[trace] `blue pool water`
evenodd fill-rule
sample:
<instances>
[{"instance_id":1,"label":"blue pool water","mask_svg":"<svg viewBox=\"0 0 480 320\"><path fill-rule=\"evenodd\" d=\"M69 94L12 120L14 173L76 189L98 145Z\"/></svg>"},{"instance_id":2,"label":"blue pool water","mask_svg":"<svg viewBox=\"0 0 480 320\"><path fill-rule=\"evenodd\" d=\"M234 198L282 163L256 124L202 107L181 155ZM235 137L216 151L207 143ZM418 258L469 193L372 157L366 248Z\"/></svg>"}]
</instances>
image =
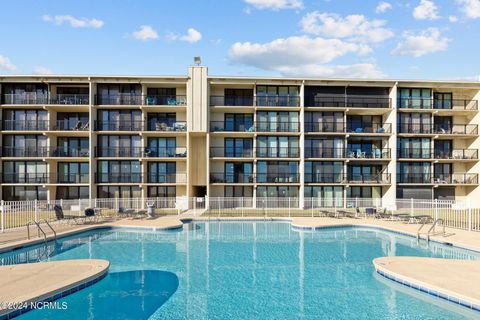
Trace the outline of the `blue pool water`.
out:
<instances>
[{"instance_id":1,"label":"blue pool water","mask_svg":"<svg viewBox=\"0 0 480 320\"><path fill-rule=\"evenodd\" d=\"M415 239L379 230L356 228L341 228L312 231L294 230L289 223L277 222L194 222L177 231L155 231L124 229L103 229L84 233L59 240L57 245L49 247L53 252L52 260L87 258L108 259L111 263L109 274L99 282L59 300L68 304L65 310L34 310L22 315L18 319L475 319L479 319L479 314L386 280L375 273L372 262L374 258L388 255L478 259L478 253L433 243L418 245ZM0 255L0 263L5 264L34 261L44 254L44 247L38 246L18 250Z\"/></svg>"}]
</instances>

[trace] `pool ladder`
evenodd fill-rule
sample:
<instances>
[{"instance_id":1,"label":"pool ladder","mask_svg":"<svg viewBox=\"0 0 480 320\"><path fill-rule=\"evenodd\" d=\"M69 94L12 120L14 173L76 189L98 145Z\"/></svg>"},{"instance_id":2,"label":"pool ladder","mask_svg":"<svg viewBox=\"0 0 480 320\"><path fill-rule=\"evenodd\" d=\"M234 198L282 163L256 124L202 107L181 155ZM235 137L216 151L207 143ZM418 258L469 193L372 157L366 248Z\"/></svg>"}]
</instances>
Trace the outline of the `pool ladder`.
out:
<instances>
[{"instance_id":1,"label":"pool ladder","mask_svg":"<svg viewBox=\"0 0 480 320\"><path fill-rule=\"evenodd\" d=\"M40 219L39 221L35 221L33 220L27 223L27 236L29 240L30 238L30 225L36 225L37 229L38 237L40 237L40 233L42 233L44 241L44 252L40 255L39 253L38 260L39 261L41 261L41 258L46 254L47 258L51 255L48 251L48 241L46 232L45 232L41 226L42 222L53 232L53 238L55 245L57 241L57 236L56 232L49 222L48 221L44 219Z\"/></svg>"},{"instance_id":2,"label":"pool ladder","mask_svg":"<svg viewBox=\"0 0 480 320\"><path fill-rule=\"evenodd\" d=\"M441 223L442 227L442 232L438 234L442 234L444 237L446 233L445 230L445 224L443 219L440 218L435 220L430 228L426 234L427 238L427 242L431 241L430 240L430 236L437 235L437 234L435 231L436 225L439 223ZM426 221L422 223L417 232L417 241L419 241L422 228L428 223Z\"/></svg>"}]
</instances>

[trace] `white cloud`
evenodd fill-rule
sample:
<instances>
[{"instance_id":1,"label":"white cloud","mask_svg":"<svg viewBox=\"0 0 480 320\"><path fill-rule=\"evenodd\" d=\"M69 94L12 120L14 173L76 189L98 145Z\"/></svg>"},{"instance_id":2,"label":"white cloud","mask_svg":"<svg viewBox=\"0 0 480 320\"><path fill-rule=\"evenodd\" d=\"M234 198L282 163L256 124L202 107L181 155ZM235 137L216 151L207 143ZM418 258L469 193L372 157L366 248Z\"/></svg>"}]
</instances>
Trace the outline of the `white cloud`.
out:
<instances>
[{"instance_id":1,"label":"white cloud","mask_svg":"<svg viewBox=\"0 0 480 320\"><path fill-rule=\"evenodd\" d=\"M145 25L141 25L139 31L136 31L132 33L132 35L135 39L143 41L146 41L158 39L158 34L151 26Z\"/></svg>"},{"instance_id":2,"label":"white cloud","mask_svg":"<svg viewBox=\"0 0 480 320\"><path fill-rule=\"evenodd\" d=\"M478 0L454 0L461 6L460 11L468 18L475 19L480 18L480 1Z\"/></svg>"},{"instance_id":3,"label":"white cloud","mask_svg":"<svg viewBox=\"0 0 480 320\"><path fill-rule=\"evenodd\" d=\"M59 15L53 16L45 15L41 17L43 21L52 23L58 25L62 25L65 21L65 23L69 23L71 27L76 28L85 28L89 27L97 29L103 27L104 21L93 18L92 19L86 18L76 18L70 15Z\"/></svg>"},{"instance_id":4,"label":"white cloud","mask_svg":"<svg viewBox=\"0 0 480 320\"><path fill-rule=\"evenodd\" d=\"M53 74L53 71L45 67L41 66L35 66L33 70L33 74L40 75L48 75Z\"/></svg>"},{"instance_id":5,"label":"white cloud","mask_svg":"<svg viewBox=\"0 0 480 320\"><path fill-rule=\"evenodd\" d=\"M172 34L167 35L167 39L172 41L176 41L176 40L188 42L190 43L194 43L199 41L202 39L202 35L200 32L193 28L189 28L186 34L184 35L175 34L171 33Z\"/></svg>"},{"instance_id":6,"label":"white cloud","mask_svg":"<svg viewBox=\"0 0 480 320\"><path fill-rule=\"evenodd\" d=\"M420 20L434 20L439 18L438 11L438 9L436 5L433 1L429 0L421 0L419 5L418 6L414 8L413 15L415 19Z\"/></svg>"},{"instance_id":7,"label":"white cloud","mask_svg":"<svg viewBox=\"0 0 480 320\"><path fill-rule=\"evenodd\" d=\"M440 31L436 28L429 28L422 31L418 34L414 34L410 32L404 32L403 39L391 53L395 55L419 57L429 53L447 50L449 39L445 37L442 37Z\"/></svg>"},{"instance_id":8,"label":"white cloud","mask_svg":"<svg viewBox=\"0 0 480 320\"><path fill-rule=\"evenodd\" d=\"M16 66L13 64L11 62L9 58L2 55L0 55L0 70L12 71L16 69Z\"/></svg>"},{"instance_id":9,"label":"white cloud","mask_svg":"<svg viewBox=\"0 0 480 320\"><path fill-rule=\"evenodd\" d=\"M321 13L317 11L309 13L302 18L300 24L304 32L311 34L319 35L321 34L328 37L339 38L346 38L352 41L363 41L376 43L381 42L393 36L394 35L392 31L384 27L387 21L383 20L368 20L364 15L349 15L344 18L336 14L328 13Z\"/></svg>"},{"instance_id":10,"label":"white cloud","mask_svg":"<svg viewBox=\"0 0 480 320\"><path fill-rule=\"evenodd\" d=\"M303 1L301 0L244 0L247 4L251 5L256 8L261 10L262 9L268 9L276 11L283 9L299 9L303 8Z\"/></svg>"},{"instance_id":11,"label":"white cloud","mask_svg":"<svg viewBox=\"0 0 480 320\"><path fill-rule=\"evenodd\" d=\"M389 3L384 1L380 1L382 2L379 2L375 10L377 14L378 13L383 13L390 9L392 9L392 5Z\"/></svg>"},{"instance_id":12,"label":"white cloud","mask_svg":"<svg viewBox=\"0 0 480 320\"><path fill-rule=\"evenodd\" d=\"M452 15L448 17L449 21L452 23L454 23L458 21L458 17L453 15Z\"/></svg>"},{"instance_id":13,"label":"white cloud","mask_svg":"<svg viewBox=\"0 0 480 320\"><path fill-rule=\"evenodd\" d=\"M346 65L337 66L327 65L335 59L350 53L361 55L367 54L371 52L371 48L365 45L347 42L337 39L312 38L307 36L294 36L284 39L277 39L264 44L247 42L241 43L236 43L230 48L229 55L230 61L234 63L279 72L283 75L289 76L298 75L318 76L367 77L380 77L384 74L375 66L370 64Z\"/></svg>"}]
</instances>

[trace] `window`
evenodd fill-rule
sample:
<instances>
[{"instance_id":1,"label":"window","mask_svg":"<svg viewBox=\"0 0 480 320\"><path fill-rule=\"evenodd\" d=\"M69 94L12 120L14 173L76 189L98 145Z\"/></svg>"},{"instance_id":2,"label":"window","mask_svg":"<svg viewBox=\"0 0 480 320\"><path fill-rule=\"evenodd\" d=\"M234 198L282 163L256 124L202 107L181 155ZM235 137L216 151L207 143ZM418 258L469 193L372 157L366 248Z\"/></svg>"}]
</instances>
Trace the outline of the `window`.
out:
<instances>
[{"instance_id":1,"label":"window","mask_svg":"<svg viewBox=\"0 0 480 320\"><path fill-rule=\"evenodd\" d=\"M252 151L253 147L253 139L237 138L225 138L224 143L224 157L252 157L253 155Z\"/></svg>"},{"instance_id":2,"label":"window","mask_svg":"<svg viewBox=\"0 0 480 320\"><path fill-rule=\"evenodd\" d=\"M228 113L224 115L224 121L223 130L228 131L253 131L253 114L228 114ZM218 126L218 123L217 125L214 126ZM214 124L216 123L215 121ZM222 127L221 125L220 128Z\"/></svg>"},{"instance_id":3,"label":"window","mask_svg":"<svg viewBox=\"0 0 480 320\"><path fill-rule=\"evenodd\" d=\"M142 154L141 137L137 135L133 136L129 135L102 135L98 137L97 156L104 157L140 157Z\"/></svg>"},{"instance_id":4,"label":"window","mask_svg":"<svg viewBox=\"0 0 480 320\"><path fill-rule=\"evenodd\" d=\"M432 118L430 113L400 113L397 122L398 131L402 133L411 133L428 134L432 133L433 128L432 123Z\"/></svg>"},{"instance_id":5,"label":"window","mask_svg":"<svg viewBox=\"0 0 480 320\"><path fill-rule=\"evenodd\" d=\"M140 183L141 179L141 173L140 161L98 161L98 172L97 181L100 183Z\"/></svg>"},{"instance_id":6,"label":"window","mask_svg":"<svg viewBox=\"0 0 480 320\"><path fill-rule=\"evenodd\" d=\"M380 128L382 128L382 116L353 116L348 116L347 121L347 129L349 132L360 133L375 133L379 132Z\"/></svg>"},{"instance_id":7,"label":"window","mask_svg":"<svg viewBox=\"0 0 480 320\"><path fill-rule=\"evenodd\" d=\"M298 197L298 187L286 186L258 186L257 189L257 198L268 197L290 198L294 198Z\"/></svg>"},{"instance_id":8,"label":"window","mask_svg":"<svg viewBox=\"0 0 480 320\"><path fill-rule=\"evenodd\" d=\"M452 132L453 122L452 117L448 116L438 116L434 117L434 132L436 133L443 134L450 133Z\"/></svg>"},{"instance_id":9,"label":"window","mask_svg":"<svg viewBox=\"0 0 480 320\"><path fill-rule=\"evenodd\" d=\"M451 178L452 170L452 164L444 163L435 163L434 166L434 177L435 183L452 183L452 176Z\"/></svg>"},{"instance_id":10,"label":"window","mask_svg":"<svg viewBox=\"0 0 480 320\"><path fill-rule=\"evenodd\" d=\"M146 105L175 105L180 104L177 98L176 88L148 88L147 91Z\"/></svg>"},{"instance_id":11,"label":"window","mask_svg":"<svg viewBox=\"0 0 480 320\"><path fill-rule=\"evenodd\" d=\"M2 199L10 201L17 201L40 200L47 200L47 189L43 187L35 186L30 186L26 187L20 186L3 186L3 195Z\"/></svg>"},{"instance_id":12,"label":"window","mask_svg":"<svg viewBox=\"0 0 480 320\"><path fill-rule=\"evenodd\" d=\"M258 136L257 139L257 157L288 158L292 158L299 157L299 141L298 137L289 137L267 136Z\"/></svg>"},{"instance_id":13,"label":"window","mask_svg":"<svg viewBox=\"0 0 480 320\"><path fill-rule=\"evenodd\" d=\"M173 130L174 126L174 125L177 121L176 120L176 113L148 113L148 130L153 131L166 131Z\"/></svg>"},{"instance_id":14,"label":"window","mask_svg":"<svg viewBox=\"0 0 480 320\"><path fill-rule=\"evenodd\" d=\"M225 186L224 189L224 197L253 197L253 187L243 186Z\"/></svg>"},{"instance_id":15,"label":"window","mask_svg":"<svg viewBox=\"0 0 480 320\"><path fill-rule=\"evenodd\" d=\"M341 112L305 112L305 132L345 132L344 118L344 114Z\"/></svg>"},{"instance_id":16,"label":"window","mask_svg":"<svg viewBox=\"0 0 480 320\"><path fill-rule=\"evenodd\" d=\"M3 182L8 183L48 183L49 181L47 171L48 166L45 162L39 161L5 161L3 164Z\"/></svg>"},{"instance_id":17,"label":"window","mask_svg":"<svg viewBox=\"0 0 480 320\"><path fill-rule=\"evenodd\" d=\"M260 132L298 132L300 128L299 119L299 112L281 112L273 111L265 112L261 111L257 113L256 126L256 130Z\"/></svg>"},{"instance_id":18,"label":"window","mask_svg":"<svg viewBox=\"0 0 480 320\"><path fill-rule=\"evenodd\" d=\"M104 131L142 131L142 125L143 119L141 110L99 110L98 113L97 130Z\"/></svg>"},{"instance_id":19,"label":"window","mask_svg":"<svg viewBox=\"0 0 480 320\"><path fill-rule=\"evenodd\" d=\"M428 162L397 162L397 183L431 183L431 164Z\"/></svg>"},{"instance_id":20,"label":"window","mask_svg":"<svg viewBox=\"0 0 480 320\"><path fill-rule=\"evenodd\" d=\"M176 187L174 186L155 186L151 187L148 187L148 196L151 197L160 197L164 198L169 197L176 197Z\"/></svg>"},{"instance_id":21,"label":"window","mask_svg":"<svg viewBox=\"0 0 480 320\"><path fill-rule=\"evenodd\" d=\"M72 157L87 157L89 153L89 138L74 138L68 137L64 138L60 136L57 140L58 148L54 152L53 156Z\"/></svg>"},{"instance_id":22,"label":"window","mask_svg":"<svg viewBox=\"0 0 480 320\"><path fill-rule=\"evenodd\" d=\"M397 142L397 150L399 158L410 158L427 159L431 158L431 138L400 138Z\"/></svg>"},{"instance_id":23,"label":"window","mask_svg":"<svg viewBox=\"0 0 480 320\"><path fill-rule=\"evenodd\" d=\"M403 108L426 109L432 109L431 100L432 94L430 89L412 88L414 89L406 88L398 88L398 104L399 108Z\"/></svg>"},{"instance_id":24,"label":"window","mask_svg":"<svg viewBox=\"0 0 480 320\"><path fill-rule=\"evenodd\" d=\"M224 105L227 106L252 106L253 104L253 89L230 89L226 88L224 91L224 100L225 98Z\"/></svg>"},{"instance_id":25,"label":"window","mask_svg":"<svg viewBox=\"0 0 480 320\"><path fill-rule=\"evenodd\" d=\"M322 138L306 138L305 141L305 157L310 158L345 158L344 145L344 138L328 138L330 139Z\"/></svg>"},{"instance_id":26,"label":"window","mask_svg":"<svg viewBox=\"0 0 480 320\"><path fill-rule=\"evenodd\" d=\"M44 131L49 130L48 121L48 112L45 110L4 110L3 130L21 130L25 131L30 130L35 130Z\"/></svg>"},{"instance_id":27,"label":"window","mask_svg":"<svg viewBox=\"0 0 480 320\"><path fill-rule=\"evenodd\" d=\"M305 186L304 193L305 198L312 198L310 199L306 199L305 204L306 207L314 207L320 208L329 207L343 207L343 187L339 186Z\"/></svg>"},{"instance_id":28,"label":"window","mask_svg":"<svg viewBox=\"0 0 480 320\"><path fill-rule=\"evenodd\" d=\"M248 162L242 163L244 162L226 162L224 166L224 174L225 178L224 179L226 183L253 183L253 164Z\"/></svg>"},{"instance_id":29,"label":"window","mask_svg":"<svg viewBox=\"0 0 480 320\"><path fill-rule=\"evenodd\" d=\"M148 138L148 146L147 153L148 151L148 156L153 157L174 157L176 154L176 138Z\"/></svg>"},{"instance_id":30,"label":"window","mask_svg":"<svg viewBox=\"0 0 480 320\"><path fill-rule=\"evenodd\" d=\"M382 182L382 174L383 170L381 165L350 165L347 167L348 177L348 181L359 182Z\"/></svg>"},{"instance_id":31,"label":"window","mask_svg":"<svg viewBox=\"0 0 480 320\"><path fill-rule=\"evenodd\" d=\"M126 199L137 198L141 198L141 191L140 187L136 186L99 186L97 192L98 190L98 198L121 198ZM123 207L131 207L131 204L127 204Z\"/></svg>"},{"instance_id":32,"label":"window","mask_svg":"<svg viewBox=\"0 0 480 320\"><path fill-rule=\"evenodd\" d=\"M452 97L452 93L443 93L435 92L434 95L434 108L437 109L452 109L453 105Z\"/></svg>"},{"instance_id":33,"label":"window","mask_svg":"<svg viewBox=\"0 0 480 320\"><path fill-rule=\"evenodd\" d=\"M5 135L3 142L4 143L3 150L3 156L24 157L43 157L48 155L47 142L47 136L39 135Z\"/></svg>"},{"instance_id":34,"label":"window","mask_svg":"<svg viewBox=\"0 0 480 320\"><path fill-rule=\"evenodd\" d=\"M257 183L280 183L285 182L296 183L299 181L298 172L298 162L290 161L257 161Z\"/></svg>"},{"instance_id":35,"label":"window","mask_svg":"<svg viewBox=\"0 0 480 320\"><path fill-rule=\"evenodd\" d=\"M453 141L451 140L435 140L434 145L434 154L436 159L448 159L453 157ZM461 158L463 157L463 154L457 154L455 155Z\"/></svg>"},{"instance_id":36,"label":"window","mask_svg":"<svg viewBox=\"0 0 480 320\"><path fill-rule=\"evenodd\" d=\"M315 162L305 161L305 183L341 183L343 180L343 162Z\"/></svg>"},{"instance_id":37,"label":"window","mask_svg":"<svg viewBox=\"0 0 480 320\"><path fill-rule=\"evenodd\" d=\"M148 162L148 183L176 183L176 162Z\"/></svg>"},{"instance_id":38,"label":"window","mask_svg":"<svg viewBox=\"0 0 480 320\"><path fill-rule=\"evenodd\" d=\"M85 186L79 187L74 187L58 186L56 192L56 199L58 200L62 199L67 200L84 199L88 199L89 197L89 188Z\"/></svg>"},{"instance_id":39,"label":"window","mask_svg":"<svg viewBox=\"0 0 480 320\"><path fill-rule=\"evenodd\" d=\"M55 127L56 130L88 130L89 126L89 113L63 113L59 112L57 115L57 121Z\"/></svg>"},{"instance_id":40,"label":"window","mask_svg":"<svg viewBox=\"0 0 480 320\"><path fill-rule=\"evenodd\" d=\"M256 87L257 106L299 106L299 86L263 86L261 85Z\"/></svg>"},{"instance_id":41,"label":"window","mask_svg":"<svg viewBox=\"0 0 480 320\"><path fill-rule=\"evenodd\" d=\"M352 198L350 199L359 198L381 198L382 194L381 187L349 187L351 188L347 188L347 198Z\"/></svg>"},{"instance_id":42,"label":"window","mask_svg":"<svg viewBox=\"0 0 480 320\"><path fill-rule=\"evenodd\" d=\"M4 104L44 104L48 103L48 86L45 84L4 84L3 87L3 100L2 98Z\"/></svg>"},{"instance_id":43,"label":"window","mask_svg":"<svg viewBox=\"0 0 480 320\"><path fill-rule=\"evenodd\" d=\"M89 163L64 162L58 162L58 173L57 182L62 183L89 183Z\"/></svg>"},{"instance_id":44,"label":"window","mask_svg":"<svg viewBox=\"0 0 480 320\"><path fill-rule=\"evenodd\" d=\"M138 84L99 84L97 90L97 104L104 105L136 105L141 104L141 86Z\"/></svg>"}]
</instances>

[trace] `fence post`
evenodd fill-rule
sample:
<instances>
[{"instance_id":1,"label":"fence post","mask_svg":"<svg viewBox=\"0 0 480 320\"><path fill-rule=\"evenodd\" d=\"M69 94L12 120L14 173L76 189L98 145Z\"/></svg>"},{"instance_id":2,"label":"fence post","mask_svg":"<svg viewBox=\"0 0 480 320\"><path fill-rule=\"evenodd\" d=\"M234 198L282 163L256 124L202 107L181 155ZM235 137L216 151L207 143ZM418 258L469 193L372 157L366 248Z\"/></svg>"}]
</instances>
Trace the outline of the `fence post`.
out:
<instances>
[{"instance_id":1,"label":"fence post","mask_svg":"<svg viewBox=\"0 0 480 320\"><path fill-rule=\"evenodd\" d=\"M470 201L468 201L466 202L468 209L468 230L471 231L472 231L472 209L470 203Z\"/></svg>"},{"instance_id":2,"label":"fence post","mask_svg":"<svg viewBox=\"0 0 480 320\"><path fill-rule=\"evenodd\" d=\"M78 199L78 204L79 216L81 212L81 199Z\"/></svg>"},{"instance_id":3,"label":"fence post","mask_svg":"<svg viewBox=\"0 0 480 320\"><path fill-rule=\"evenodd\" d=\"M435 199L434 202L434 219L437 220L438 218L438 199Z\"/></svg>"},{"instance_id":4,"label":"fence post","mask_svg":"<svg viewBox=\"0 0 480 320\"><path fill-rule=\"evenodd\" d=\"M38 221L38 203L36 199L34 201L34 218L37 223Z\"/></svg>"},{"instance_id":5,"label":"fence post","mask_svg":"<svg viewBox=\"0 0 480 320\"><path fill-rule=\"evenodd\" d=\"M414 209L413 198L409 199L411 200L410 203L410 215L412 216L414 215L414 211L413 213Z\"/></svg>"},{"instance_id":6,"label":"fence post","mask_svg":"<svg viewBox=\"0 0 480 320\"><path fill-rule=\"evenodd\" d=\"M291 199L289 196L288 200L289 212L288 210L289 214L289 217L291 217Z\"/></svg>"},{"instance_id":7,"label":"fence post","mask_svg":"<svg viewBox=\"0 0 480 320\"><path fill-rule=\"evenodd\" d=\"M1 227L0 232L3 232L5 228L5 209L4 200L1 200L0 202L0 206L1 222Z\"/></svg>"}]
</instances>

